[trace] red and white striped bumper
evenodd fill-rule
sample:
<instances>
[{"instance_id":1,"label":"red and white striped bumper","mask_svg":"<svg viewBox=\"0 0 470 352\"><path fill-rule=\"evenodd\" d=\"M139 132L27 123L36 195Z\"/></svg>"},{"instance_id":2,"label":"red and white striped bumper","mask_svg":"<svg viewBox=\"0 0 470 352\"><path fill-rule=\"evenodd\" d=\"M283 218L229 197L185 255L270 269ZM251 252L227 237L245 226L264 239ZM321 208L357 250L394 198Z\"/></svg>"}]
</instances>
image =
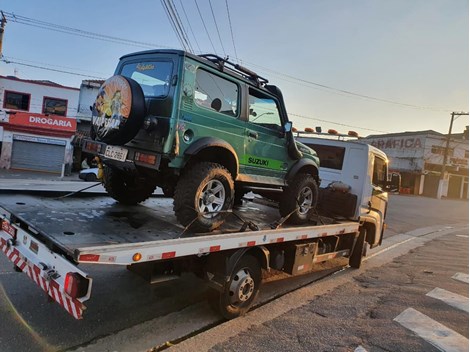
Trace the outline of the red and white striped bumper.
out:
<instances>
[{"instance_id":1,"label":"red and white striped bumper","mask_svg":"<svg viewBox=\"0 0 470 352\"><path fill-rule=\"evenodd\" d=\"M74 265L62 257L52 252L46 247L24 231L17 229L17 237L16 244L12 246L11 236L7 232L0 230L0 249L14 265L22 271L56 302L62 306L67 312L77 319L82 319L83 312L86 308L82 302L90 298L91 284L87 296L79 299L71 298L64 290L64 282L67 272L77 272L84 277L88 276L80 270ZM28 247L31 243L35 243L33 247L38 254L33 253ZM54 270L49 269L54 267Z\"/></svg>"}]
</instances>

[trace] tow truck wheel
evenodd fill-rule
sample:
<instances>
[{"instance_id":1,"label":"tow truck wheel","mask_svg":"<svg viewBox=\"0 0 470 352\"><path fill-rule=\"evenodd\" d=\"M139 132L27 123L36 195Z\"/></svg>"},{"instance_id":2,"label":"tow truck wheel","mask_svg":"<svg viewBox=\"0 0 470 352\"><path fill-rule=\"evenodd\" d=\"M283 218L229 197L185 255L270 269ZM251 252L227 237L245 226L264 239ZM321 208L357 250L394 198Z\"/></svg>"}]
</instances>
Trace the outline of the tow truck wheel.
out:
<instances>
[{"instance_id":1,"label":"tow truck wheel","mask_svg":"<svg viewBox=\"0 0 470 352\"><path fill-rule=\"evenodd\" d=\"M361 227L359 235L356 241L355 245L349 258L349 265L353 268L360 268L362 263L362 259L365 254L366 254L367 244L365 240L366 236L366 231L363 227L362 229Z\"/></svg>"},{"instance_id":2,"label":"tow truck wheel","mask_svg":"<svg viewBox=\"0 0 470 352\"><path fill-rule=\"evenodd\" d=\"M135 173L127 173L105 165L104 170L103 181L104 187L109 195L120 203L131 205L137 204L149 198L153 193L156 187L156 185L154 181L146 177L142 177Z\"/></svg>"},{"instance_id":3,"label":"tow truck wheel","mask_svg":"<svg viewBox=\"0 0 470 352\"><path fill-rule=\"evenodd\" d=\"M218 309L225 319L232 319L245 314L251 307L259 291L259 287L261 282L261 267L259 261L254 257L250 255L244 255L235 266L230 276L230 280L226 285L224 291L219 294L218 301Z\"/></svg>"},{"instance_id":4,"label":"tow truck wheel","mask_svg":"<svg viewBox=\"0 0 470 352\"><path fill-rule=\"evenodd\" d=\"M287 221L292 224L303 224L307 223L310 217L315 211L318 199L318 187L316 181L312 175L303 173L296 175L287 188L283 192L279 204L279 211L282 217L290 216Z\"/></svg>"},{"instance_id":5,"label":"tow truck wheel","mask_svg":"<svg viewBox=\"0 0 470 352\"><path fill-rule=\"evenodd\" d=\"M179 222L185 226L189 226L193 231L200 232L206 232L214 230L224 222L228 210L232 209L234 198L234 184L231 175L226 168L219 164L208 162L199 162L186 171L179 180L176 186L174 201L174 208L175 214Z\"/></svg>"}]
</instances>

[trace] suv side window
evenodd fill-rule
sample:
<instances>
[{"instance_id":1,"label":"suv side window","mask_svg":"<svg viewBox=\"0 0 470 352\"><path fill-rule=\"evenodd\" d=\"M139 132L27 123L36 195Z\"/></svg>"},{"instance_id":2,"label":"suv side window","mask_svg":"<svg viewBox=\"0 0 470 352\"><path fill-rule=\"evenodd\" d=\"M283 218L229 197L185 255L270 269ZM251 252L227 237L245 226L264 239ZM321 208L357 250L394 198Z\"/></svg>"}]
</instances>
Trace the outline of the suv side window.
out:
<instances>
[{"instance_id":1,"label":"suv side window","mask_svg":"<svg viewBox=\"0 0 470 352\"><path fill-rule=\"evenodd\" d=\"M277 103L274 99L267 95L251 88L249 90L249 122L255 124L268 128L273 129L278 131L282 131L282 126L280 114L277 105Z\"/></svg>"},{"instance_id":2,"label":"suv side window","mask_svg":"<svg viewBox=\"0 0 470 352\"><path fill-rule=\"evenodd\" d=\"M384 159L377 156L375 156L374 159L373 176L372 183L376 186L380 187L384 187L386 183L387 179L387 163Z\"/></svg>"},{"instance_id":3,"label":"suv side window","mask_svg":"<svg viewBox=\"0 0 470 352\"><path fill-rule=\"evenodd\" d=\"M239 90L237 84L220 77L202 69L198 69L196 73L195 96L194 94L196 104L207 109L211 109L223 114L234 117L238 115Z\"/></svg>"}]
</instances>

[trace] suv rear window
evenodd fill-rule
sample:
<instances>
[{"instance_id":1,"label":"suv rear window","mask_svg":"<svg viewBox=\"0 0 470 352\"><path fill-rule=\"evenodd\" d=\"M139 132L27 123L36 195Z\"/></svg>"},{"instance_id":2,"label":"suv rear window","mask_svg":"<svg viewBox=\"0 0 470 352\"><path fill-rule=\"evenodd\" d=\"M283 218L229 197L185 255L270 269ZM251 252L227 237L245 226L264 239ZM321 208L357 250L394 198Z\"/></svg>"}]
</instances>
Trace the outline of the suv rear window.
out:
<instances>
[{"instance_id":1,"label":"suv rear window","mask_svg":"<svg viewBox=\"0 0 470 352\"><path fill-rule=\"evenodd\" d=\"M131 78L137 82L141 86L146 97L165 97L168 95L173 67L172 62L166 61L147 61L143 62L125 64L122 69L120 74L126 77Z\"/></svg>"},{"instance_id":2,"label":"suv rear window","mask_svg":"<svg viewBox=\"0 0 470 352\"><path fill-rule=\"evenodd\" d=\"M323 167L338 170L342 170L344 159L345 152L345 148L343 147L332 146L322 145L311 143L301 142L316 151L317 155L320 159L320 167Z\"/></svg>"}]
</instances>

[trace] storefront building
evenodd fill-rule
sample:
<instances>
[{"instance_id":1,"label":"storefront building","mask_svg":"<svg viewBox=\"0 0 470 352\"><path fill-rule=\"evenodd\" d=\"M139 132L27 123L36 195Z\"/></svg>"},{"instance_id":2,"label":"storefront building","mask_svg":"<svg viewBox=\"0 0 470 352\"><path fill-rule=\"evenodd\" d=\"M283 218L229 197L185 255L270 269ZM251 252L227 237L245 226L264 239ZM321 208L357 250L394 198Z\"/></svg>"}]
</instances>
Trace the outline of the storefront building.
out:
<instances>
[{"instance_id":1,"label":"storefront building","mask_svg":"<svg viewBox=\"0 0 470 352\"><path fill-rule=\"evenodd\" d=\"M362 140L384 151L390 160L389 171L401 174L401 192L432 197L436 197L443 163L447 136L434 131L429 131L406 132L400 133L368 136ZM468 199L468 190L469 170L468 166L469 150L468 138L465 133L451 135L444 176L444 184L443 195L449 198Z\"/></svg>"},{"instance_id":2,"label":"storefront building","mask_svg":"<svg viewBox=\"0 0 470 352\"><path fill-rule=\"evenodd\" d=\"M82 151L82 141L85 139L90 138L92 113L91 109L98 95L99 89L104 82L104 80L83 80L80 87L78 110L76 115L77 121L77 130L72 142L73 148L74 148L73 155L74 162L73 167L73 171L80 171L83 159L87 157Z\"/></svg>"},{"instance_id":3,"label":"storefront building","mask_svg":"<svg viewBox=\"0 0 470 352\"><path fill-rule=\"evenodd\" d=\"M73 159L73 149L71 145L71 140L77 129L77 122L75 116L77 112L79 89L63 86L47 81L38 81L24 80L13 77L6 77L0 76L0 133L1 152L0 157L0 168L46 172L58 174L68 174L71 170Z\"/></svg>"}]
</instances>

